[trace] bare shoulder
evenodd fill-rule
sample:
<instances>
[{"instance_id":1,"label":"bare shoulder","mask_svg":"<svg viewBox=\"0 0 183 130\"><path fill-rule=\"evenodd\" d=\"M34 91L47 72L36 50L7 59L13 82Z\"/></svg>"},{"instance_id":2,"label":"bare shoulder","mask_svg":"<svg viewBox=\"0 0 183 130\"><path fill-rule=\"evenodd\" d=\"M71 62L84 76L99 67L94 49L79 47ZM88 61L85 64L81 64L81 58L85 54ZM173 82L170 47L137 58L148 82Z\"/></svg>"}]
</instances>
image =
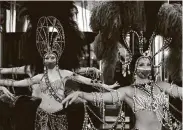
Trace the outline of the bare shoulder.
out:
<instances>
[{"instance_id":1,"label":"bare shoulder","mask_svg":"<svg viewBox=\"0 0 183 130\"><path fill-rule=\"evenodd\" d=\"M71 76L73 73L72 71L66 70L60 70L60 74L61 73L63 78Z\"/></svg>"},{"instance_id":2,"label":"bare shoulder","mask_svg":"<svg viewBox=\"0 0 183 130\"><path fill-rule=\"evenodd\" d=\"M125 96L132 97L133 96L133 92L134 88L131 86L124 86L126 87L122 87L117 90L121 93L125 93L127 95Z\"/></svg>"},{"instance_id":3,"label":"bare shoulder","mask_svg":"<svg viewBox=\"0 0 183 130\"><path fill-rule=\"evenodd\" d=\"M165 86L167 85L171 85L169 83L161 81L162 82L158 82L155 84Z\"/></svg>"},{"instance_id":4,"label":"bare shoulder","mask_svg":"<svg viewBox=\"0 0 183 130\"><path fill-rule=\"evenodd\" d=\"M165 89L170 88L170 84L166 82L160 81L162 82L157 82L156 85L157 85L164 90L167 90Z\"/></svg>"},{"instance_id":5,"label":"bare shoulder","mask_svg":"<svg viewBox=\"0 0 183 130\"><path fill-rule=\"evenodd\" d=\"M35 75L35 76L31 78L33 82L38 82L43 78L44 74L39 74Z\"/></svg>"},{"instance_id":6,"label":"bare shoulder","mask_svg":"<svg viewBox=\"0 0 183 130\"><path fill-rule=\"evenodd\" d=\"M38 74L33 77L37 78L41 78L40 79L45 75L42 73L40 74Z\"/></svg>"}]
</instances>

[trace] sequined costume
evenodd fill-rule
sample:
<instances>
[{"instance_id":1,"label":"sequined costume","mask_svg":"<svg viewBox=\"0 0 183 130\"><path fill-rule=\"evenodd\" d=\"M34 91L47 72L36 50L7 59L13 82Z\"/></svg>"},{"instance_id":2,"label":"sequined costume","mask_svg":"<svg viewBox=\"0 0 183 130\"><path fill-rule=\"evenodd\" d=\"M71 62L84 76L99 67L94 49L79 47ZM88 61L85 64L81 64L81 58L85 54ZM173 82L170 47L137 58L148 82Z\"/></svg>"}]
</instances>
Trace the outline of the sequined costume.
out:
<instances>
[{"instance_id":1,"label":"sequined costume","mask_svg":"<svg viewBox=\"0 0 183 130\"><path fill-rule=\"evenodd\" d=\"M38 109L37 108L35 123L35 130L66 130L68 129L68 125L67 120L66 113L63 109L62 104L61 106L60 102L56 101L53 94L51 92L46 83L42 80L41 79L39 86L34 87L33 92L33 94L34 96L42 98L42 101ZM53 81L55 82L51 82L51 86L55 92L58 97L60 97L60 99L63 99L65 97L64 94L64 85L61 78L58 80ZM50 106L48 105L50 102ZM49 98L49 99L47 98L48 96ZM60 90L62 91L59 91ZM53 106L55 107L52 107Z\"/></svg>"},{"instance_id":2,"label":"sequined costume","mask_svg":"<svg viewBox=\"0 0 183 130\"><path fill-rule=\"evenodd\" d=\"M166 122L165 125L168 121L167 112L169 109L169 99L168 95L165 94L165 92L162 92L155 94L153 88L154 90L154 88L153 84L141 84L139 85L133 85L134 89L133 101L133 105L132 109L134 113L137 113L143 111L149 111L155 113L156 116L159 122L160 122L163 126L165 121ZM145 93L140 95L139 95L137 91L139 91L139 89L143 91ZM152 88L150 92L147 91L147 88ZM139 130L141 129L135 128L133 129L135 130ZM158 128L157 130L159 130Z\"/></svg>"},{"instance_id":3,"label":"sequined costume","mask_svg":"<svg viewBox=\"0 0 183 130\"><path fill-rule=\"evenodd\" d=\"M117 46L118 42L122 42L121 43L131 57L125 59L122 64L122 70L124 70L124 75L129 75L133 83L133 78L135 77L134 68L135 64L132 63L134 59L135 55L139 54L144 55L146 49L153 53L151 48L154 43L155 36L159 34L164 37L163 43L163 47L158 50L151 58L154 58L157 53L158 54L164 50L168 47L170 49L167 62L165 69L167 69L172 79L175 81L181 77L180 68L181 64L179 62L181 58L181 54L180 51L182 47L180 43L181 39L182 32L180 28L182 19L182 14L181 5L165 4L160 8L156 25L155 20L153 24L157 27L152 29L152 26L148 20L146 26L146 18L149 16L143 13L148 13L147 3L141 2L137 5L133 2L125 2L127 1L116 4L113 2L106 2L96 7L93 12L91 16L91 26L92 30L99 33L95 40L94 44L94 48L96 55L99 60L105 59L104 70L103 71L104 78L111 76L110 80L113 75L109 70L113 70L117 60ZM169 110L169 105L172 105L168 102L168 98L162 90L159 94L155 94L151 90L148 96L136 96L136 86L134 86L134 94L133 98L134 106L133 110L135 114L136 113L145 110L150 110L150 113L155 113L153 115L157 116L157 119L164 128L166 127L171 130L174 129L178 130L182 129L182 125L180 121L177 120ZM126 38L127 34L130 34L130 39L132 38L134 41L134 47L131 48L131 41L128 45ZM154 79L154 71L151 76L147 78L151 80ZM138 34L137 39L131 36L131 34L135 35ZM143 88L141 85L139 85L139 89ZM122 40L120 40L121 34L122 32ZM169 119L165 119L166 114ZM173 60L175 64L171 65ZM135 128L132 130L140 130ZM154 16L157 14L155 12ZM156 65L151 65L154 67ZM152 10L149 12L153 12ZM149 15L151 17L153 15ZM174 123L171 122L175 122L175 126Z\"/></svg>"},{"instance_id":4,"label":"sequined costume","mask_svg":"<svg viewBox=\"0 0 183 130\"><path fill-rule=\"evenodd\" d=\"M35 129L36 130L67 130L68 128L67 118L65 112L64 112L61 110L57 112L51 113L49 113L40 108L39 107L36 113Z\"/></svg>"},{"instance_id":5,"label":"sequined costume","mask_svg":"<svg viewBox=\"0 0 183 130\"><path fill-rule=\"evenodd\" d=\"M136 113L143 111L152 111L156 116L158 120L162 126L162 128L158 128L157 130L165 130L163 129L169 130L173 129L177 130L182 129L182 123L174 117L174 115L170 112L169 107L173 105L170 103L169 102L169 96L155 83L157 82L151 82L147 84L141 84L133 85L134 89L133 102L133 112ZM154 87L158 87L160 90L160 92L156 94L155 95ZM137 90L141 90L146 94L142 95L138 95L137 92L138 94ZM139 130L141 129L133 128ZM176 108L173 109L177 110ZM149 90L151 91L148 91Z\"/></svg>"},{"instance_id":6,"label":"sequined costume","mask_svg":"<svg viewBox=\"0 0 183 130\"><path fill-rule=\"evenodd\" d=\"M164 94L166 93L162 92L158 94L154 95L154 99L153 101L152 96L147 96L143 95L137 96L137 89L135 85L134 87L134 94L133 99L134 103L133 112L136 113L140 111L147 110L151 111L155 111L156 112L160 110L158 108L164 105L167 105L168 103L168 96ZM156 106L151 105L155 102Z\"/></svg>"},{"instance_id":7,"label":"sequined costume","mask_svg":"<svg viewBox=\"0 0 183 130\"><path fill-rule=\"evenodd\" d=\"M51 54L55 56L55 63L46 63L46 59L44 62L44 73L42 78L41 76L38 82L39 86L33 88L33 95L42 99L42 101L39 107L40 108L42 109L37 111L36 124L36 129L39 130L39 129L43 130L47 129L52 130L66 130L67 128L67 120L66 115L62 113L63 107L62 102L65 97L65 95L68 91L69 90L65 90L65 82L69 79L66 77L70 77L72 80L77 82L87 84L78 79L76 74L69 71L62 70L63 74L65 72L66 75L61 75L61 70L59 69L58 62L61 57L61 56L64 51L66 45L65 42L65 35L64 30L61 23L58 19L53 16L42 16L39 20L37 25L36 34L36 42L37 48L40 54L43 59ZM52 64L55 68L55 72L53 75L57 73L58 72L59 76L58 74L56 79L51 79L55 81L50 81L48 73L48 71L52 69L48 67L47 64ZM89 81L89 84L95 86L93 87L101 88L101 84L97 82L97 83L92 80L91 79L91 84ZM49 27L52 26L53 28L51 32L49 32ZM54 33L54 29L56 30ZM62 117L62 119L59 118Z\"/></svg>"}]
</instances>

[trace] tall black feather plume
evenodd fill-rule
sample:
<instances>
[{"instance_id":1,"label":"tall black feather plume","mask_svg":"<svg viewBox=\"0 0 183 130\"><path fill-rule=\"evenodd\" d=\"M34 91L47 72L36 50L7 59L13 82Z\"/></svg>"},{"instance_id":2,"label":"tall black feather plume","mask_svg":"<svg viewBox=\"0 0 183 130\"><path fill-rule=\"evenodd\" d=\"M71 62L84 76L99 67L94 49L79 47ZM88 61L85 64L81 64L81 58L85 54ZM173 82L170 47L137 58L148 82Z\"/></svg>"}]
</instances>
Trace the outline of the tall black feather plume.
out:
<instances>
[{"instance_id":1,"label":"tall black feather plume","mask_svg":"<svg viewBox=\"0 0 183 130\"><path fill-rule=\"evenodd\" d=\"M172 4L164 3L159 10L158 15L158 21L156 29L157 33L165 37L171 37L172 39L172 41L170 45L169 46L169 54L166 58L166 67L165 67L169 73L169 74L174 81L181 81L182 73L182 6L179 4Z\"/></svg>"},{"instance_id":2,"label":"tall black feather plume","mask_svg":"<svg viewBox=\"0 0 183 130\"><path fill-rule=\"evenodd\" d=\"M145 31L145 21L144 4L143 2L129 1L131 2L117 1L107 1L109 2L104 2L95 7L92 11L90 22L91 29L95 32L100 32L98 36L95 40L94 42L95 44L94 49L95 47L95 53L98 60L102 60L103 64L103 72L104 82L108 84L112 84L113 82L115 68L117 60L118 44L122 31L126 31L130 29L129 28L131 25L131 29L138 31L138 32L142 30Z\"/></svg>"}]
</instances>

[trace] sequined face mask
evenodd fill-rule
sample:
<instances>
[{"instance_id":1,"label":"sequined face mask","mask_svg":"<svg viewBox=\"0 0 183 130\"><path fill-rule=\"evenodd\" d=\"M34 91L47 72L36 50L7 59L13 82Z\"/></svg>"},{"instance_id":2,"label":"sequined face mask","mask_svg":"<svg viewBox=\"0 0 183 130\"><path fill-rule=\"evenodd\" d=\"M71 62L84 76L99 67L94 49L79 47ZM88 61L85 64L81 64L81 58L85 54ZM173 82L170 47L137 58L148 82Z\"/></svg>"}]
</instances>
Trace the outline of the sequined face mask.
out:
<instances>
[{"instance_id":1,"label":"sequined face mask","mask_svg":"<svg viewBox=\"0 0 183 130\"><path fill-rule=\"evenodd\" d=\"M139 78L146 79L151 75L151 63L149 58L147 57L141 57L137 60L136 64L136 68L135 66L136 70L136 74Z\"/></svg>"},{"instance_id":2,"label":"sequined face mask","mask_svg":"<svg viewBox=\"0 0 183 130\"><path fill-rule=\"evenodd\" d=\"M136 75L137 73L137 76L143 79L145 79L149 77L151 73L151 69L150 68L146 69L142 68L137 68Z\"/></svg>"}]
</instances>

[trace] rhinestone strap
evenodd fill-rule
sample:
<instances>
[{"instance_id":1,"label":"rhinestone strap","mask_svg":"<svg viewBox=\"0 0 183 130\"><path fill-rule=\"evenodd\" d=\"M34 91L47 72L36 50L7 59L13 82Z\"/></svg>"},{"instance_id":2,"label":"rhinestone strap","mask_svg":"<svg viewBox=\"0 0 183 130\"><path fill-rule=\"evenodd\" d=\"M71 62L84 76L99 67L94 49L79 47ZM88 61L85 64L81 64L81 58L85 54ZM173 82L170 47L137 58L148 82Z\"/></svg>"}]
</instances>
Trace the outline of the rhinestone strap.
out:
<instances>
[{"instance_id":1,"label":"rhinestone strap","mask_svg":"<svg viewBox=\"0 0 183 130\"><path fill-rule=\"evenodd\" d=\"M47 71L46 69L45 73L44 77L45 75L45 81L49 91L52 97L53 95L54 99L60 103L62 102L62 100L56 93L52 87L50 81L48 77ZM62 79L61 78L61 80L62 80Z\"/></svg>"}]
</instances>

